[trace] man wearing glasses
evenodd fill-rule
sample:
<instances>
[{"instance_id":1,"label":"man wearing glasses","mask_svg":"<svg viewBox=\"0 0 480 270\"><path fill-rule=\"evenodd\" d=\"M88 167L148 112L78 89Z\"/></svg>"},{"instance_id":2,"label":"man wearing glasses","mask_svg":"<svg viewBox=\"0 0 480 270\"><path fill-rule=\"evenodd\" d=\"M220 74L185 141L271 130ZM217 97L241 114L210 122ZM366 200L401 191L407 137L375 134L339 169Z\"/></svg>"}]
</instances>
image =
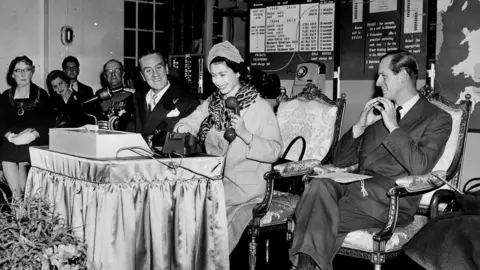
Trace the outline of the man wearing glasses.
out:
<instances>
[{"instance_id":1,"label":"man wearing glasses","mask_svg":"<svg viewBox=\"0 0 480 270\"><path fill-rule=\"evenodd\" d=\"M107 85L103 88L96 91L96 99L91 101L89 105L87 105L87 111L96 118L97 125L102 129L119 130L133 132L135 131L134 118L134 109L133 94L136 90L127 88L123 83L124 70L121 62L115 59L111 59L104 64L102 77L103 76Z\"/></svg>"},{"instance_id":2,"label":"man wearing glasses","mask_svg":"<svg viewBox=\"0 0 480 270\"><path fill-rule=\"evenodd\" d=\"M94 93L92 88L78 81L78 76L80 72L80 64L77 58L73 56L68 56L63 60L62 65L63 72L70 78L70 88L77 93L82 97L83 101L90 98L94 96Z\"/></svg>"},{"instance_id":3,"label":"man wearing glasses","mask_svg":"<svg viewBox=\"0 0 480 270\"><path fill-rule=\"evenodd\" d=\"M172 132L175 125L180 119L185 117L192 113L200 103L199 100L189 93L189 90L172 80L168 79L169 69L162 54L158 52L148 52L139 58L139 66L141 75L144 81L148 84L148 88L135 92L136 121L136 131L141 134L147 141L151 147L159 146L163 146L167 132Z\"/></svg>"}]
</instances>

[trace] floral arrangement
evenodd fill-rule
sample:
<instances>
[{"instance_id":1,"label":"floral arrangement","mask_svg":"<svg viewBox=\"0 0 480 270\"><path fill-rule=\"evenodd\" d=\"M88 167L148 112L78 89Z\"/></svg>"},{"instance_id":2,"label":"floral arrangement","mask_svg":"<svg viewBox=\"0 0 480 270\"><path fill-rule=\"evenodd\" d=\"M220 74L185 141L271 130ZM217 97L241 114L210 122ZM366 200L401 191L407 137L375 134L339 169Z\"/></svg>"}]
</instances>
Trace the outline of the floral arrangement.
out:
<instances>
[{"instance_id":1,"label":"floral arrangement","mask_svg":"<svg viewBox=\"0 0 480 270\"><path fill-rule=\"evenodd\" d=\"M0 208L0 269L30 270L28 269L54 270L87 269L86 248L86 244L72 234L70 229L64 226L63 221L60 217L52 212L49 204L38 198L27 199L5 204Z\"/></svg>"}]
</instances>

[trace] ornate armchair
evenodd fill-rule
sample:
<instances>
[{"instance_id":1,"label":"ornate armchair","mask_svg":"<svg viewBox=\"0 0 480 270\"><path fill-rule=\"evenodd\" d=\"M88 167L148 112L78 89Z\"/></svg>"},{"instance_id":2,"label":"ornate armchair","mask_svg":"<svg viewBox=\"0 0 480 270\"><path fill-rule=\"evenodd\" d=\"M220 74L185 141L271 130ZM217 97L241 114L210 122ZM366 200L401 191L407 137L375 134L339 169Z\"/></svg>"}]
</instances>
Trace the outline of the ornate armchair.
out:
<instances>
[{"instance_id":1,"label":"ornate armchair","mask_svg":"<svg viewBox=\"0 0 480 270\"><path fill-rule=\"evenodd\" d=\"M402 251L402 246L423 226L428 222L428 213L433 192L442 188L449 188L439 178L446 180L454 187L458 188L461 168L472 104L469 94L461 104L454 104L429 88L424 86L420 91L430 102L448 112L452 117L452 131L445 147L445 151L430 174L422 175L415 175L403 177L396 180L396 186L388 191L390 202L388 221L383 229L368 229L355 231L348 234L338 254L369 260L374 264L376 270L380 270L382 265L386 260L398 256ZM423 194L418 210L413 222L405 227L396 227L400 197L415 195ZM320 165L315 168L316 174L328 173L340 170L353 171L356 167L344 168L336 168L331 165ZM294 167L295 164L284 164L275 168L279 171L284 172L290 167ZM314 168L304 168L304 172ZM308 175L303 178L308 180Z\"/></svg>"},{"instance_id":2,"label":"ornate armchair","mask_svg":"<svg viewBox=\"0 0 480 270\"><path fill-rule=\"evenodd\" d=\"M342 124L345 106L345 93L334 102L326 96L315 85L308 85L304 90L296 96L289 99L284 96L278 99L280 102L277 113L277 119L279 123L285 149L281 160L300 160L304 157L315 160L307 161L318 165L326 163L330 160L333 150L338 140ZM287 192L274 191L274 181L289 181L289 183L303 183L303 181L289 178L287 174L281 174L274 170L267 173L264 177L267 182L267 188L264 200L253 209L253 218L246 231L250 237L249 250L249 261L250 269L255 269L257 245L256 241L258 236L277 231L284 232L293 224L292 216L302 188L295 184L296 188L289 188ZM297 143L299 138L304 142L303 146Z\"/></svg>"}]
</instances>

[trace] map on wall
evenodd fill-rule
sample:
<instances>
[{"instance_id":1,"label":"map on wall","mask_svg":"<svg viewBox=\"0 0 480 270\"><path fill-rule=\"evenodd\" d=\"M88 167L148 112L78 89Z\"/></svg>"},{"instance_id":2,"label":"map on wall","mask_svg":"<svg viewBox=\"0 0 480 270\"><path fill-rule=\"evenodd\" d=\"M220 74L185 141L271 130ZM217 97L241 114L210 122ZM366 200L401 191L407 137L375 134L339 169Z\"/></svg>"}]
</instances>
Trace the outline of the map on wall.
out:
<instances>
[{"instance_id":1,"label":"map on wall","mask_svg":"<svg viewBox=\"0 0 480 270\"><path fill-rule=\"evenodd\" d=\"M471 94L474 106L474 111L470 123L470 130L480 131L480 108L477 104L480 100L480 21L478 18L480 14L480 0L438 0L437 5L437 33L436 56L436 69L435 88L451 100L457 103L465 99L465 94Z\"/></svg>"}]
</instances>

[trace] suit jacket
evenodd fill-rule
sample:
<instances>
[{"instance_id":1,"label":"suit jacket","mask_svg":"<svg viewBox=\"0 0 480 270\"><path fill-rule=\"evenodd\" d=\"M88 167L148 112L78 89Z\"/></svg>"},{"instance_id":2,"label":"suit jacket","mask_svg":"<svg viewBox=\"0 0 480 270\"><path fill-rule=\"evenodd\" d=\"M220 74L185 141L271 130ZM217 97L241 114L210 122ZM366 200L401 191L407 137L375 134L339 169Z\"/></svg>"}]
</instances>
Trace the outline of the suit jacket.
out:
<instances>
[{"instance_id":1,"label":"suit jacket","mask_svg":"<svg viewBox=\"0 0 480 270\"><path fill-rule=\"evenodd\" d=\"M390 188L395 186L395 179L404 176L425 174L431 171L442 154L452 128L451 116L447 113L429 102L423 96L399 122L399 127L390 133L385 127L381 119L366 129L364 134L354 139L351 129L344 135L335 150L333 160L334 165L344 167L359 163L359 173L375 176L364 181L367 196L363 196L361 192L361 182L355 182L348 185L348 198L366 213L383 222L387 221L388 213L389 199L386 193ZM421 196L408 196L400 199L399 214L402 218L412 219L417 209Z\"/></svg>"},{"instance_id":2,"label":"suit jacket","mask_svg":"<svg viewBox=\"0 0 480 270\"><path fill-rule=\"evenodd\" d=\"M78 81L77 83L78 87L78 93L83 99L80 101L82 102L85 100L94 96L94 93L92 88Z\"/></svg>"},{"instance_id":3,"label":"suit jacket","mask_svg":"<svg viewBox=\"0 0 480 270\"><path fill-rule=\"evenodd\" d=\"M150 112L146 103L146 95L150 89L145 89L136 91L134 101L135 101L136 121L136 132L141 133L144 138L148 137L150 135L154 135L154 145L163 146L167 132L172 132L175 125L179 120L191 114L201 102L189 93L188 89L182 88L177 85L171 84L170 86L158 102L153 110ZM177 110L179 111L179 115L173 116L168 115Z\"/></svg>"}]
</instances>

